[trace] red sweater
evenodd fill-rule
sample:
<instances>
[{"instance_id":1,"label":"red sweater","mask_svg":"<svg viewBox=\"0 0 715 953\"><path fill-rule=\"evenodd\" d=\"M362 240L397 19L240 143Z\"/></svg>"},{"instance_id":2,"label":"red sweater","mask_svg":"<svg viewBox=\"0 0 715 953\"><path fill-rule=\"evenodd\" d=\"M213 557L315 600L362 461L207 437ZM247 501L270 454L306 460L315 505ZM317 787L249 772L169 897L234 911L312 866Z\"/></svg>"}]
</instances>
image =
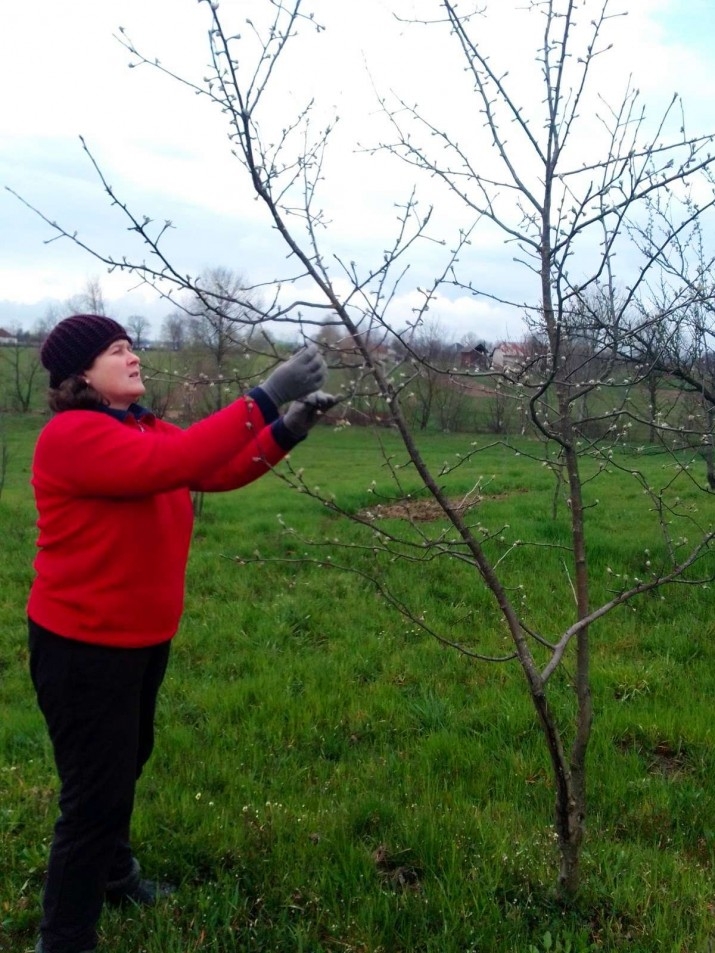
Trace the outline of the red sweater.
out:
<instances>
[{"instance_id":1,"label":"red sweater","mask_svg":"<svg viewBox=\"0 0 715 953\"><path fill-rule=\"evenodd\" d=\"M146 413L138 419L129 412L123 420L102 411L78 410L60 412L49 421L38 438L33 463L32 478L38 514L38 552L34 565L36 573L28 601L28 615L38 624L60 635L86 642L128 648L152 645L174 637L183 609L185 573L194 517L190 491L223 491L238 488L258 478L283 457L290 444L283 446L275 439L286 436L280 420L269 427L257 402L248 396L184 430Z\"/></svg>"}]
</instances>

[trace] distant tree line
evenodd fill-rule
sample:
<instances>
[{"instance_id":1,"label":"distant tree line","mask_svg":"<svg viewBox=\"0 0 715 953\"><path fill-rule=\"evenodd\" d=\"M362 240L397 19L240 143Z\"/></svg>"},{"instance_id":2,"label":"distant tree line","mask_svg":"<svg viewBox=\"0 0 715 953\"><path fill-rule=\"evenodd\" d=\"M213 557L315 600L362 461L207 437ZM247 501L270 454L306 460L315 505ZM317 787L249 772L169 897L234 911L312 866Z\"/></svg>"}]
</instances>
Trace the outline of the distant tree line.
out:
<instances>
[{"instance_id":1,"label":"distant tree line","mask_svg":"<svg viewBox=\"0 0 715 953\"><path fill-rule=\"evenodd\" d=\"M715 356L712 349L712 312L700 302L676 317L655 313L649 322L636 307L624 314L606 289L595 284L564 314L559 341L559 361L573 388L572 401L579 405L579 430L587 439L605 439L612 433L613 417L607 406L616 392L621 402L630 402L630 438L654 446L662 440L663 430L683 446L699 444L707 463L709 483L715 488L715 460L712 437L715 409ZM518 341L490 342L469 334L459 339L437 318L421 321L399 333L368 332L361 343L343 331L341 323L328 315L311 335L323 348L331 364L331 386L348 395L340 413L350 425L389 422L379 399L361 385L363 358L359 342L389 371L398 386L407 420L417 430L491 433L502 436L535 433L529 410L529 397L551 360L548 340L536 323L525 316L526 331ZM197 290L184 293L163 321L158 339L152 335L150 319L136 313L124 321L137 349L143 352L148 404L159 414L190 422L218 409L257 382L261 372L301 342L275 340L262 320L263 303L241 274L219 266L202 274ZM69 313L107 313L100 281L89 279L83 291L69 299L63 309L53 308L30 330L13 328L12 344L0 348L0 410L19 412L44 409L45 379L39 360L39 347L56 322Z\"/></svg>"}]
</instances>

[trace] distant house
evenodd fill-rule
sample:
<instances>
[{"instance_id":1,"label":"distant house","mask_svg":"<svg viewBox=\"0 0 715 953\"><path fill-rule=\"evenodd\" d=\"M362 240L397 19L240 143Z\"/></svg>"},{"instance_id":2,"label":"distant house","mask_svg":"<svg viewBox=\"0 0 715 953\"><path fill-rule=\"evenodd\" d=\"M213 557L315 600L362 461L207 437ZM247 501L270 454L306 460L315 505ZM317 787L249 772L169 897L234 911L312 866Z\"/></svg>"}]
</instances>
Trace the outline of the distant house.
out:
<instances>
[{"instance_id":1,"label":"distant house","mask_svg":"<svg viewBox=\"0 0 715 953\"><path fill-rule=\"evenodd\" d=\"M485 344L481 343L472 347L461 348L459 352L460 367L464 369L474 369L483 371L487 369L489 362L489 355Z\"/></svg>"},{"instance_id":2,"label":"distant house","mask_svg":"<svg viewBox=\"0 0 715 953\"><path fill-rule=\"evenodd\" d=\"M13 346L17 345L18 341L17 337L9 332L3 328L0 328L0 346Z\"/></svg>"},{"instance_id":3,"label":"distant house","mask_svg":"<svg viewBox=\"0 0 715 953\"><path fill-rule=\"evenodd\" d=\"M492 364L495 368L500 370L521 368L526 364L530 356L525 346L517 343L505 342L501 342L496 346L492 355Z\"/></svg>"},{"instance_id":4,"label":"distant house","mask_svg":"<svg viewBox=\"0 0 715 953\"><path fill-rule=\"evenodd\" d=\"M386 340L386 336L384 332L380 334L367 332L367 333L360 332L354 338L348 335L344 336L331 345L333 349L340 352L342 363L348 366L352 365L356 366L361 365L363 360L362 355L357 345L356 339L359 338L368 351L373 361L387 361L393 358L390 347Z\"/></svg>"}]
</instances>

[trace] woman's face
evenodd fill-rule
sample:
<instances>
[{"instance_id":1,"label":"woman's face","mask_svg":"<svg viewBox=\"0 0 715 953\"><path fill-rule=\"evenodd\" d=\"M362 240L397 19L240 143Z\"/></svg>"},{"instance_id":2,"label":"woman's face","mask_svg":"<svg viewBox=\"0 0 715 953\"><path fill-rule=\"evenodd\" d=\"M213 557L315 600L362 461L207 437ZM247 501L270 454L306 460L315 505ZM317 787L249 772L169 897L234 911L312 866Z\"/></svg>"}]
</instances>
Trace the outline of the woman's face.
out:
<instances>
[{"instance_id":1,"label":"woman's face","mask_svg":"<svg viewBox=\"0 0 715 953\"><path fill-rule=\"evenodd\" d=\"M146 392L141 378L139 357L132 351L130 343L126 340L122 339L114 342L96 358L91 366L83 375L87 382L108 401L111 408L125 410Z\"/></svg>"}]
</instances>

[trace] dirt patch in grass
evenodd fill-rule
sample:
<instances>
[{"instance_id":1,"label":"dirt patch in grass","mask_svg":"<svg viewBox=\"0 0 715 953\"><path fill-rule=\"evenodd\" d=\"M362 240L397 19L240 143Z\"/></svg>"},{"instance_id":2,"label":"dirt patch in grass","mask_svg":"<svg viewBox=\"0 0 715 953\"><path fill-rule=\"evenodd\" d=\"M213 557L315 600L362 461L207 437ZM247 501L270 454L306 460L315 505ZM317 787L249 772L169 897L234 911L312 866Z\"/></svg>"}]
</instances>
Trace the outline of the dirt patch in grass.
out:
<instances>
[{"instance_id":1,"label":"dirt patch in grass","mask_svg":"<svg viewBox=\"0 0 715 953\"><path fill-rule=\"evenodd\" d=\"M417 522L423 522L432 521L444 518L444 513L438 502L431 498L405 499L389 503L379 503L374 506L363 509L357 514L360 518L369 520L384 519L399 519ZM510 492L464 497L455 497L449 498L449 504L457 513L463 513L485 500L496 501L507 499L512 495L529 492L525 487Z\"/></svg>"},{"instance_id":2,"label":"dirt patch in grass","mask_svg":"<svg viewBox=\"0 0 715 953\"><path fill-rule=\"evenodd\" d=\"M653 742L647 742L630 736L626 736L616 742L618 748L624 751L635 750L646 761L648 773L664 775L670 777L688 770L689 764L688 752L682 743L673 743L666 739L660 739Z\"/></svg>"},{"instance_id":3,"label":"dirt patch in grass","mask_svg":"<svg viewBox=\"0 0 715 953\"><path fill-rule=\"evenodd\" d=\"M660 741L653 747L649 769L652 773L657 773L669 776L677 774L687 768L687 753L680 745L676 746L667 741Z\"/></svg>"},{"instance_id":4,"label":"dirt patch in grass","mask_svg":"<svg viewBox=\"0 0 715 953\"><path fill-rule=\"evenodd\" d=\"M380 844L373 854L373 860L381 880L386 885L397 891L419 891L421 887L421 881L423 872L420 866L410 862L411 854L410 850L404 850L398 853L391 852L386 845Z\"/></svg>"}]
</instances>

